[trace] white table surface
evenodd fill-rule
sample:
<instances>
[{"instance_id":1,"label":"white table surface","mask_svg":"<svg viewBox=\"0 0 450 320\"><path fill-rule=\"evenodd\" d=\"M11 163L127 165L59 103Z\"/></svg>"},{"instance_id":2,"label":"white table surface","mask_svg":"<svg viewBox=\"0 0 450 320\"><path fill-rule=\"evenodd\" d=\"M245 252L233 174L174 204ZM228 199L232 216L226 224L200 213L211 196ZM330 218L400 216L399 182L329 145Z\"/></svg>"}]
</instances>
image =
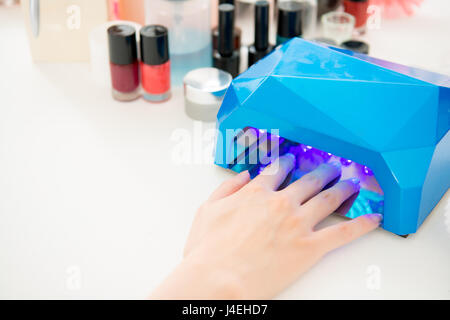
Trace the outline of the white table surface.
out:
<instances>
[{"instance_id":1,"label":"white table surface","mask_svg":"<svg viewBox=\"0 0 450 320\"><path fill-rule=\"evenodd\" d=\"M172 160L172 152L176 143L171 137L176 130L183 129L201 134L215 125L195 123L185 115L181 88L174 88L173 97L168 103L153 105L140 100L130 103L119 103L110 98L110 92L93 85L88 64L32 64L19 8L0 8L0 262L0 298L144 298L180 260L183 247L195 210L217 185L232 174L207 162L188 165L176 165ZM330 298L450 298L450 192L447 193L417 233L405 239L382 230L378 230L347 246L333 252L278 297L283 299ZM393 21L383 21L379 30L372 30L369 35L372 55L450 75L450 0L426 0L422 10L412 18ZM340 221L338 217L330 217L328 224ZM207 150L208 142L206 138L200 146Z\"/></svg>"}]
</instances>

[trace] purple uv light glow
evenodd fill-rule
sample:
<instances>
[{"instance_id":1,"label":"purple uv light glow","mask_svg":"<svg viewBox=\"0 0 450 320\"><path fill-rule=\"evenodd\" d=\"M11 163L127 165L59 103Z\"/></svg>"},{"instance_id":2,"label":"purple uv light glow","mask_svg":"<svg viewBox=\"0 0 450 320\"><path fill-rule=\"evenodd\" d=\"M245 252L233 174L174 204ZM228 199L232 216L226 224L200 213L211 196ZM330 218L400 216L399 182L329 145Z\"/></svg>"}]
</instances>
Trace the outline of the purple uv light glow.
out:
<instances>
[{"instance_id":1,"label":"purple uv light glow","mask_svg":"<svg viewBox=\"0 0 450 320\"><path fill-rule=\"evenodd\" d=\"M310 146L305 145L301 144L300 145L300 153L302 156L311 157L313 153L312 150L313 148Z\"/></svg>"},{"instance_id":2,"label":"purple uv light glow","mask_svg":"<svg viewBox=\"0 0 450 320\"><path fill-rule=\"evenodd\" d=\"M363 174L370 176L374 175L373 174L373 171L369 168L366 166L362 166L362 170Z\"/></svg>"},{"instance_id":3,"label":"purple uv light glow","mask_svg":"<svg viewBox=\"0 0 450 320\"><path fill-rule=\"evenodd\" d=\"M352 160L347 159L343 158L340 158L340 161L342 165L346 167L351 165L352 164Z\"/></svg>"},{"instance_id":4,"label":"purple uv light glow","mask_svg":"<svg viewBox=\"0 0 450 320\"><path fill-rule=\"evenodd\" d=\"M329 161L332 156L332 154L318 149L314 149L313 151L315 155L316 155L321 158L323 162L325 162Z\"/></svg>"},{"instance_id":5,"label":"purple uv light glow","mask_svg":"<svg viewBox=\"0 0 450 320\"><path fill-rule=\"evenodd\" d=\"M266 130L261 129L251 128L256 130L260 133L267 133L268 139L272 141L276 140L279 145L286 141L288 144L287 152L293 154L296 158L296 167L298 167L303 163L305 164L304 169L307 170L311 170L318 165L328 162L334 155L328 152L312 147L312 146L295 142L285 139L275 134L272 134ZM374 174L372 170L368 167L354 162L352 160L341 157L334 156L339 160L343 167L350 167L354 163L356 171L362 176L373 176ZM268 165L263 165L259 168L258 172L260 172Z\"/></svg>"}]
</instances>

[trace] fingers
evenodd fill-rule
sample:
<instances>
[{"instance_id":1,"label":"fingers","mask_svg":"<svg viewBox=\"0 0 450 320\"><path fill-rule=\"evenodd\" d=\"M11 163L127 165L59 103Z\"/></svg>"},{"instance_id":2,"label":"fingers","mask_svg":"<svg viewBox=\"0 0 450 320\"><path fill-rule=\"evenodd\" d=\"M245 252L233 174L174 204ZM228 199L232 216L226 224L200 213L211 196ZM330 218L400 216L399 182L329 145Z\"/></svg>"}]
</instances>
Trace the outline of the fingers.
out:
<instances>
[{"instance_id":1,"label":"fingers","mask_svg":"<svg viewBox=\"0 0 450 320\"><path fill-rule=\"evenodd\" d=\"M320 192L329 184L333 182L336 178L339 179L341 172L341 167L339 163L327 163L321 165L316 169L305 175L284 189L284 193L289 193L297 203L301 204L305 202L316 195Z\"/></svg>"},{"instance_id":2,"label":"fingers","mask_svg":"<svg viewBox=\"0 0 450 320\"><path fill-rule=\"evenodd\" d=\"M359 195L359 192L357 192L354 194L342 203L341 205L335 212L339 214L344 216L345 215L349 212L352 206L353 206L356 199Z\"/></svg>"},{"instance_id":3,"label":"fingers","mask_svg":"<svg viewBox=\"0 0 450 320\"><path fill-rule=\"evenodd\" d=\"M311 224L314 226L336 210L348 199L353 195L358 192L360 188L358 179L351 179L349 180L341 181L334 186L320 193L302 205L301 210Z\"/></svg>"},{"instance_id":4,"label":"fingers","mask_svg":"<svg viewBox=\"0 0 450 320\"><path fill-rule=\"evenodd\" d=\"M289 153L288 153L278 158L271 164L264 169L258 176L253 179L252 183L259 183L273 190L277 189L285 179L292 169L294 168L296 160L295 156Z\"/></svg>"},{"instance_id":5,"label":"fingers","mask_svg":"<svg viewBox=\"0 0 450 320\"><path fill-rule=\"evenodd\" d=\"M316 235L321 239L322 243L327 251L330 251L346 244L366 234L375 229L379 226L382 219L382 214L367 214L346 222L339 223L316 232Z\"/></svg>"},{"instance_id":6,"label":"fingers","mask_svg":"<svg viewBox=\"0 0 450 320\"><path fill-rule=\"evenodd\" d=\"M248 171L244 171L233 177L227 180L223 183L213 192L209 198L209 200L213 201L221 199L226 197L238 191L250 181L250 175Z\"/></svg>"},{"instance_id":7,"label":"fingers","mask_svg":"<svg viewBox=\"0 0 450 320\"><path fill-rule=\"evenodd\" d=\"M278 158L270 165L265 168L254 180L254 182L259 183L273 190L277 189L284 180L295 165L295 156L291 154L287 154ZM218 200L228 196L238 191L250 181L250 175L247 170L226 181L213 192L208 199L213 201Z\"/></svg>"}]
</instances>

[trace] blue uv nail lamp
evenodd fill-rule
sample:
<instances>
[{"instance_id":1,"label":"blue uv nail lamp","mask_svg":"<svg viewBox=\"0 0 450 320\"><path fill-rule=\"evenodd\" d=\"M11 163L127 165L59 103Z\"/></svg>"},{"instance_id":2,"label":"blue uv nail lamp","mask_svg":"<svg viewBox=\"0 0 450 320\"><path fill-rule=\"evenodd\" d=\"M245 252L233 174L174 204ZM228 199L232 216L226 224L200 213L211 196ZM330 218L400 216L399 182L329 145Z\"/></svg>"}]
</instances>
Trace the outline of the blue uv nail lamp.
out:
<instances>
[{"instance_id":1,"label":"blue uv nail lamp","mask_svg":"<svg viewBox=\"0 0 450 320\"><path fill-rule=\"evenodd\" d=\"M277 49L234 80L230 86L217 116L218 134L216 144L215 164L237 172L248 170L254 176L277 156L287 152L295 154L297 158L297 168L289 178L291 182L318 166L321 162L338 161L342 163L342 179L358 176L361 181L361 190L347 215L352 218L369 213L383 213L382 228L399 235L407 235L416 231L450 186L450 77L385 61L338 48L326 46L296 38Z\"/></svg>"}]
</instances>

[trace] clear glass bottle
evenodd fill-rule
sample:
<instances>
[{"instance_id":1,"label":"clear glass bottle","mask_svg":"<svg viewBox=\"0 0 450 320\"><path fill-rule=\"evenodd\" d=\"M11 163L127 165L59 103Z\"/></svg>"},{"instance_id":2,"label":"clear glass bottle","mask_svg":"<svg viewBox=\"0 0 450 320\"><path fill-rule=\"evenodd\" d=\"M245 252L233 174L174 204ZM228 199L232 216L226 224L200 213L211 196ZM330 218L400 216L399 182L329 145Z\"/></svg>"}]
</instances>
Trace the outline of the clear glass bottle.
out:
<instances>
[{"instance_id":1,"label":"clear glass bottle","mask_svg":"<svg viewBox=\"0 0 450 320\"><path fill-rule=\"evenodd\" d=\"M323 28L324 37L333 40L340 45L343 41L349 40L352 36L355 24L355 18L351 15L347 13L343 12L329 12L321 17Z\"/></svg>"},{"instance_id":2,"label":"clear glass bottle","mask_svg":"<svg viewBox=\"0 0 450 320\"><path fill-rule=\"evenodd\" d=\"M173 86L182 85L185 74L194 69L206 67L210 67L212 63L211 54L211 23L210 19L211 13L210 1L202 0L146 0L146 24L158 24L167 27L169 31L169 46L171 57L171 76Z\"/></svg>"}]
</instances>

